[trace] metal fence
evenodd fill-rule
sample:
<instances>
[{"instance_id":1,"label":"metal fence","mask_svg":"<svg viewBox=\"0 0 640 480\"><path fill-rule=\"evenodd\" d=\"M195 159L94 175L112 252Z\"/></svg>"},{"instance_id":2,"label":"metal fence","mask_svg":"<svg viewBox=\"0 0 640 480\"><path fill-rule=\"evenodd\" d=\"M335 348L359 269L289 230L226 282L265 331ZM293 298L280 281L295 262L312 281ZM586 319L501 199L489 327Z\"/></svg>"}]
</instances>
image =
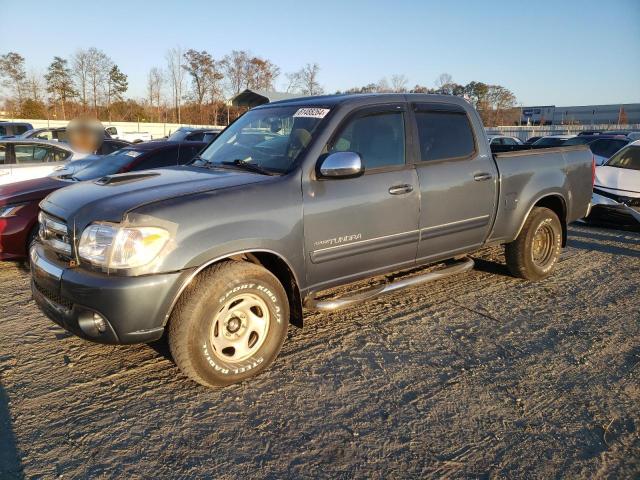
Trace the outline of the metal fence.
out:
<instances>
[{"instance_id":1,"label":"metal fence","mask_svg":"<svg viewBox=\"0 0 640 480\"><path fill-rule=\"evenodd\" d=\"M151 134L153 138L161 138L168 135L177 129L183 126L202 128L221 127L210 125L178 124L176 123L153 123L131 122L111 122L105 121L103 124L105 128L112 126L120 127L126 132L146 132ZM17 119L1 118L1 120L10 121L14 121L31 123L36 128L47 128L66 127L69 122L68 120L27 119Z\"/></svg>"},{"instance_id":2,"label":"metal fence","mask_svg":"<svg viewBox=\"0 0 640 480\"><path fill-rule=\"evenodd\" d=\"M533 136L560 135L575 135L582 131L600 130L602 131L625 130L633 130L640 131L640 124L621 124L617 125L607 124L596 124L594 125L555 125L533 126L502 126L487 128L485 132L489 135L503 135L516 137L524 141Z\"/></svg>"}]
</instances>

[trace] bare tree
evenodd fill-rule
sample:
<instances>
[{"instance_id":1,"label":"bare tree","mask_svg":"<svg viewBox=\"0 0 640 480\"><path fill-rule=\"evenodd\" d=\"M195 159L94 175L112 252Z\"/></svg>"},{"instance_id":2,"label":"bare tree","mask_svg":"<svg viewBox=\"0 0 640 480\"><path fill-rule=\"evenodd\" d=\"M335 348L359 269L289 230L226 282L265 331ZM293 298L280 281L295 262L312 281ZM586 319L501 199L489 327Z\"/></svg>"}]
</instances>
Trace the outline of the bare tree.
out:
<instances>
[{"instance_id":1,"label":"bare tree","mask_svg":"<svg viewBox=\"0 0 640 480\"><path fill-rule=\"evenodd\" d=\"M183 51L181 47L177 46L167 51L165 57L167 61L168 77L172 95L173 103L177 117L177 123L181 123L181 102L183 95L184 79L185 69L183 68L184 64Z\"/></svg>"},{"instance_id":2,"label":"bare tree","mask_svg":"<svg viewBox=\"0 0 640 480\"><path fill-rule=\"evenodd\" d=\"M152 108L155 106L158 120L160 120L160 109L162 93L162 88L164 84L165 80L162 70L154 66L148 73L147 82L147 92L149 103Z\"/></svg>"},{"instance_id":3,"label":"bare tree","mask_svg":"<svg viewBox=\"0 0 640 480\"><path fill-rule=\"evenodd\" d=\"M318 78L320 67L316 62L312 64L306 64L303 68L296 72L290 73L286 75L289 83L287 90L289 92L298 92L307 95L319 95L323 93L323 90L318 81Z\"/></svg>"},{"instance_id":4,"label":"bare tree","mask_svg":"<svg viewBox=\"0 0 640 480\"><path fill-rule=\"evenodd\" d=\"M386 77L384 77L378 81L376 85L376 92L381 93L388 93L392 92L392 90Z\"/></svg>"},{"instance_id":5,"label":"bare tree","mask_svg":"<svg viewBox=\"0 0 640 480\"><path fill-rule=\"evenodd\" d=\"M219 83L223 76L218 70L218 62L215 61L211 54L204 50L200 52L190 49L184 54L185 65L182 67L190 74L192 81L192 90L193 96L198 106L200 124L203 123L203 105L207 97L213 103L217 100L220 92Z\"/></svg>"},{"instance_id":6,"label":"bare tree","mask_svg":"<svg viewBox=\"0 0 640 480\"><path fill-rule=\"evenodd\" d=\"M233 50L230 54L225 56L222 61L222 65L228 84L228 88L232 95L237 95L242 89L245 83L246 66L249 56L246 51L241 51Z\"/></svg>"},{"instance_id":7,"label":"bare tree","mask_svg":"<svg viewBox=\"0 0 640 480\"><path fill-rule=\"evenodd\" d=\"M18 104L18 106L21 106L25 96L26 90L26 86L25 59L19 54L15 52L8 52L7 54L0 56L0 84L5 87L13 90L14 97Z\"/></svg>"},{"instance_id":8,"label":"bare tree","mask_svg":"<svg viewBox=\"0 0 640 480\"><path fill-rule=\"evenodd\" d=\"M407 91L408 79L404 74L394 74L391 78L391 91L399 93L403 93Z\"/></svg>"},{"instance_id":9,"label":"bare tree","mask_svg":"<svg viewBox=\"0 0 640 480\"><path fill-rule=\"evenodd\" d=\"M108 75L113 63L109 57L103 52L93 47L92 47L87 50L87 58L88 62L87 69L88 76L87 76L91 92L93 107L96 117L98 114L98 109L99 95L103 89L104 90L108 83Z\"/></svg>"},{"instance_id":10,"label":"bare tree","mask_svg":"<svg viewBox=\"0 0 640 480\"><path fill-rule=\"evenodd\" d=\"M36 102L43 102L45 99L44 94L46 87L43 77L41 73L34 70L30 70L27 76L25 81L27 94L28 97Z\"/></svg>"},{"instance_id":11,"label":"bare tree","mask_svg":"<svg viewBox=\"0 0 640 480\"><path fill-rule=\"evenodd\" d=\"M77 89L83 107L86 111L89 83L89 71L90 61L88 51L80 49L72 56L71 61L72 66L71 68L72 74L75 80Z\"/></svg>"}]
</instances>

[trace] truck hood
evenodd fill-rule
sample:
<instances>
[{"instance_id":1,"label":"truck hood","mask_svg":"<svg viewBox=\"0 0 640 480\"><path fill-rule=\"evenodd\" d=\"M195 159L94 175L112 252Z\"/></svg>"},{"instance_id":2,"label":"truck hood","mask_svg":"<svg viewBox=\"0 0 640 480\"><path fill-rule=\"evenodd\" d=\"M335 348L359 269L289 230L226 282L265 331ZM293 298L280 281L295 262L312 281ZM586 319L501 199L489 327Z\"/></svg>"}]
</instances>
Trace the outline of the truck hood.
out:
<instances>
[{"instance_id":1,"label":"truck hood","mask_svg":"<svg viewBox=\"0 0 640 480\"><path fill-rule=\"evenodd\" d=\"M40 205L42 209L70 223L74 223L80 228L94 220L120 222L126 213L143 205L204 192L234 187L268 180L274 177L233 170L211 169L189 166L174 167L106 176L99 179L77 183L53 193L43 200Z\"/></svg>"}]
</instances>

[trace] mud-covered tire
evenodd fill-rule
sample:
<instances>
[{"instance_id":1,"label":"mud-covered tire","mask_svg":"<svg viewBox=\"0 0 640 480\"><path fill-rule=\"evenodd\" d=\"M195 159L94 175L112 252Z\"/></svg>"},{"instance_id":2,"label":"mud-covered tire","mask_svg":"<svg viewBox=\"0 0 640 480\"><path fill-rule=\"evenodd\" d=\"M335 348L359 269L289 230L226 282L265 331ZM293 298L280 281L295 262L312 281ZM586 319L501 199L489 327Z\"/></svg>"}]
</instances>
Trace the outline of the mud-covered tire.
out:
<instances>
[{"instance_id":1,"label":"mud-covered tire","mask_svg":"<svg viewBox=\"0 0 640 480\"><path fill-rule=\"evenodd\" d=\"M508 269L514 276L533 281L541 280L550 275L560 256L562 244L562 228L559 218L552 210L542 207L534 207L530 213L521 231L515 240L505 245L505 256Z\"/></svg>"},{"instance_id":2,"label":"mud-covered tire","mask_svg":"<svg viewBox=\"0 0 640 480\"><path fill-rule=\"evenodd\" d=\"M280 351L288 330L289 318L289 307L286 292L276 277L261 266L246 262L226 261L215 265L199 274L181 297L169 320L168 329L168 343L173 359L182 372L198 383L210 387L218 387L240 382L256 375L272 364ZM265 322L269 327L263 329Z\"/></svg>"}]
</instances>

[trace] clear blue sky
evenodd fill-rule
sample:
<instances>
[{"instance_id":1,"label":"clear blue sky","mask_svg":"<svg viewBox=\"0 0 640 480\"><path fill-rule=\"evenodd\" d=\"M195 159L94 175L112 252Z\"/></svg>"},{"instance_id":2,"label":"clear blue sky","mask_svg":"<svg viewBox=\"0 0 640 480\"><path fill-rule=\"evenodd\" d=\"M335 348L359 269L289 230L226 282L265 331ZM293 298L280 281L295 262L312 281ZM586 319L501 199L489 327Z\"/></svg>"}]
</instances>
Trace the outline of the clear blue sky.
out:
<instances>
[{"instance_id":1,"label":"clear blue sky","mask_svg":"<svg viewBox=\"0 0 640 480\"><path fill-rule=\"evenodd\" d=\"M289 0L228 2L184 1L124 1L92 2L69 0L56 3L0 0L0 53L15 50L27 58L27 68L44 71L54 55L69 57L77 48L94 46L105 51L129 76L131 96L144 96L146 72L153 66L164 66L164 52L172 46L207 50L217 58L234 49L245 49L274 61L285 72L295 71L308 62L318 62L322 68L320 81L327 92L367 84L398 72L407 75L411 86L418 83L432 87L439 73L449 72L459 84L473 80L501 84L514 91L520 103L568 105L640 102L640 0L574 1L547 0L511 1L340 1L327 0L311 2ZM282 74L277 85L285 83Z\"/></svg>"}]
</instances>

